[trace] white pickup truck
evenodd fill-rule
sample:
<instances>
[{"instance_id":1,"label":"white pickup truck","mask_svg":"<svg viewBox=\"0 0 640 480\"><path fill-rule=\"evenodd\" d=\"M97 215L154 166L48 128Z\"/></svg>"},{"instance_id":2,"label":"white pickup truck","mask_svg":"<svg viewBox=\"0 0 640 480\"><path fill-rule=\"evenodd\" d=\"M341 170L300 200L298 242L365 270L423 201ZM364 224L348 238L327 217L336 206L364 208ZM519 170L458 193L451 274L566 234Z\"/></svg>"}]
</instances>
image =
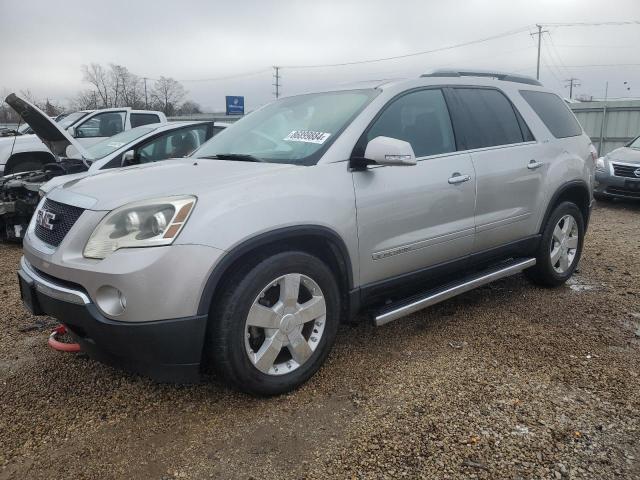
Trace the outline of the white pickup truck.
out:
<instances>
[{"instance_id":1,"label":"white pickup truck","mask_svg":"<svg viewBox=\"0 0 640 480\"><path fill-rule=\"evenodd\" d=\"M166 116L161 112L155 111L133 110L129 107L95 110L84 110L71 113L59 120L59 125L64 129L82 145L86 147L126 130L142 125L168 122ZM18 134L0 138L0 176L26 171L40 169L44 164L56 161L55 157L35 134Z\"/></svg>"}]
</instances>

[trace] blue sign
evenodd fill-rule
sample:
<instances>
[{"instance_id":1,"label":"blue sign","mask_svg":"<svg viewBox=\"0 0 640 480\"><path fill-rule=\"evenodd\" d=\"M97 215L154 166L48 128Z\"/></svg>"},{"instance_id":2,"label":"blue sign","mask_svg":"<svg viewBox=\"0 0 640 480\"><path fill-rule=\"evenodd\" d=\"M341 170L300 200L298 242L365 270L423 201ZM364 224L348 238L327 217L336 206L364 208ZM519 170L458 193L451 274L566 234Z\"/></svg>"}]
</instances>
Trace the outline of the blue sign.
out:
<instances>
[{"instance_id":1,"label":"blue sign","mask_svg":"<svg viewBox=\"0 0 640 480\"><path fill-rule=\"evenodd\" d=\"M244 115L244 96L226 96L226 115Z\"/></svg>"}]
</instances>

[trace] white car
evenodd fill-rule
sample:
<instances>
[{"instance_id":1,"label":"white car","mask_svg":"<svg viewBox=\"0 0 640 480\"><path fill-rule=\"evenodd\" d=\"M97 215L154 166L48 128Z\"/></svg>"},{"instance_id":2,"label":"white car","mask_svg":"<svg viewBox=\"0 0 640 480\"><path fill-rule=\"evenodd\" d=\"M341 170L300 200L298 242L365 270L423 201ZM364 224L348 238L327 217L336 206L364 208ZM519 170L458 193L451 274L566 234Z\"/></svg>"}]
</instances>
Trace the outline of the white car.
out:
<instances>
[{"instance_id":1,"label":"white car","mask_svg":"<svg viewBox=\"0 0 640 480\"><path fill-rule=\"evenodd\" d=\"M168 122L163 112L133 110L128 107L97 110L84 110L71 113L60 120L57 125L64 130L82 146L87 147L126 130L143 125ZM29 134L20 135L0 138L0 176L39 169L45 164L57 161L54 155L36 135ZM14 93L6 98L7 103L20 106L20 99ZM25 115L29 115L29 108L19 112L28 124L29 120ZM58 152L60 156L66 152ZM9 100L15 98L18 102Z\"/></svg>"},{"instance_id":2,"label":"white car","mask_svg":"<svg viewBox=\"0 0 640 480\"><path fill-rule=\"evenodd\" d=\"M42 143L58 156L55 162L46 164L43 169L6 175L0 179L0 240L17 241L21 240L41 195L63 184L112 169L187 156L227 125L207 121L174 122L149 124L130 129L85 148L64 129L49 119L35 106L17 97L8 100L13 108L22 110L31 127ZM73 151L71 158L65 158L62 152Z\"/></svg>"}]
</instances>

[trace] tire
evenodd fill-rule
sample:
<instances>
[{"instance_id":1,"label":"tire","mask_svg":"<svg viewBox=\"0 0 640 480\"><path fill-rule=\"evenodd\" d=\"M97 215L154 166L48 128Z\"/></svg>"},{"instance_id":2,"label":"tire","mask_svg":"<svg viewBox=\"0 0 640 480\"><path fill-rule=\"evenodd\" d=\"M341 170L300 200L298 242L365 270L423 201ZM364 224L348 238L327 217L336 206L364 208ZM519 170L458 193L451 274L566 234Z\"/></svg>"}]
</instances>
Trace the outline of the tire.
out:
<instances>
[{"instance_id":1,"label":"tire","mask_svg":"<svg viewBox=\"0 0 640 480\"><path fill-rule=\"evenodd\" d=\"M547 221L536 256L537 261L535 266L525 270L526 276L534 283L542 286L551 287L562 285L572 276L579 262L583 246L585 232L583 215L579 208L573 202L563 202L554 209ZM557 226L562 233L565 229L570 229L568 238L562 243L558 240L563 238L562 234L553 234ZM564 258L563 253L566 247L566 264L562 263ZM558 261L554 263L555 258L553 254L561 251L557 255ZM573 224L565 223L569 218L573 220ZM575 245L574 249L570 246Z\"/></svg>"},{"instance_id":2,"label":"tire","mask_svg":"<svg viewBox=\"0 0 640 480\"><path fill-rule=\"evenodd\" d=\"M43 165L40 161L28 158L15 162L11 167L9 172L5 172L5 175L26 172L41 169Z\"/></svg>"},{"instance_id":3,"label":"tire","mask_svg":"<svg viewBox=\"0 0 640 480\"><path fill-rule=\"evenodd\" d=\"M226 382L236 389L258 396L278 395L292 390L308 380L321 366L329 354L337 332L340 312L340 293L333 273L320 259L300 251L273 254L266 258L256 259L237 271L225 283L211 310L205 359ZM292 292L299 274L298 295L294 301L288 291ZM254 325L262 323L266 325L281 325L275 329ZM304 313L290 313L304 306ZM322 313L321 296L324 301L324 315L317 315ZM274 360L270 360L276 351L280 352ZM312 319L299 325L304 318ZM285 342L279 351L279 342ZM308 309L313 305L315 310Z\"/></svg>"}]
</instances>

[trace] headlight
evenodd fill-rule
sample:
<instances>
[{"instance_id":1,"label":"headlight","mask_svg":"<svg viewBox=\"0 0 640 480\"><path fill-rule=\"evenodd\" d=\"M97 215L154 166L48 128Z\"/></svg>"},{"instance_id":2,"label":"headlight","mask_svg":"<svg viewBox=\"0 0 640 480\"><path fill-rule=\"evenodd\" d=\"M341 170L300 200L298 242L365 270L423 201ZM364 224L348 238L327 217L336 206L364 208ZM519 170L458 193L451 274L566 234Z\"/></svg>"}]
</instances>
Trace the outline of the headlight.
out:
<instances>
[{"instance_id":1,"label":"headlight","mask_svg":"<svg viewBox=\"0 0 640 480\"><path fill-rule=\"evenodd\" d=\"M169 197L132 203L114 210L103 219L91 235L84 249L84 256L88 258L103 259L111 253L121 248L128 248L158 246L171 244L180 232L187 220L196 202L196 198L191 196Z\"/></svg>"},{"instance_id":2,"label":"headlight","mask_svg":"<svg viewBox=\"0 0 640 480\"><path fill-rule=\"evenodd\" d=\"M596 170L604 171L605 169L605 164L604 157L599 157L596 161Z\"/></svg>"}]
</instances>

